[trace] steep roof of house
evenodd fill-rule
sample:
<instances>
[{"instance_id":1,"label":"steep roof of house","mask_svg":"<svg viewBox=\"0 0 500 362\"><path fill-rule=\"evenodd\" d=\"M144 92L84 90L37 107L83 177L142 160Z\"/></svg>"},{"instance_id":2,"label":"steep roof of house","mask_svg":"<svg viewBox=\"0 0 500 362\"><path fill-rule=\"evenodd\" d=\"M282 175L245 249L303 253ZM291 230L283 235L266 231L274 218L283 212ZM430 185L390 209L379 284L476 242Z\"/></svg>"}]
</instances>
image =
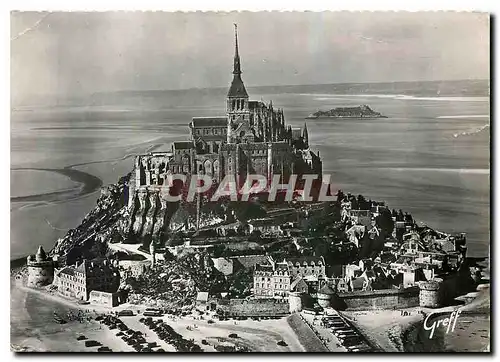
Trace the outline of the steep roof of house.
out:
<instances>
[{"instance_id":1,"label":"steep roof of house","mask_svg":"<svg viewBox=\"0 0 500 362\"><path fill-rule=\"evenodd\" d=\"M251 255L247 256L239 256L232 259L245 268L251 268L257 265L258 264L263 264L268 262L268 256L264 255Z\"/></svg>"},{"instance_id":2,"label":"steep roof of house","mask_svg":"<svg viewBox=\"0 0 500 362\"><path fill-rule=\"evenodd\" d=\"M64 274L72 276L76 275L75 274L75 269L73 267L67 266L60 270L59 274Z\"/></svg>"},{"instance_id":3,"label":"steep roof of house","mask_svg":"<svg viewBox=\"0 0 500 362\"><path fill-rule=\"evenodd\" d=\"M321 294L331 295L335 294L335 291L327 284L326 284L317 292Z\"/></svg>"},{"instance_id":4,"label":"steep roof of house","mask_svg":"<svg viewBox=\"0 0 500 362\"><path fill-rule=\"evenodd\" d=\"M81 264L80 264L75 267L75 271L81 273L86 274L87 272L88 262L84 259Z\"/></svg>"},{"instance_id":5,"label":"steep roof of house","mask_svg":"<svg viewBox=\"0 0 500 362\"><path fill-rule=\"evenodd\" d=\"M298 277L291 283L290 288L291 289L289 290L294 291L296 287L301 281L305 283L305 282L302 277Z\"/></svg>"}]
</instances>

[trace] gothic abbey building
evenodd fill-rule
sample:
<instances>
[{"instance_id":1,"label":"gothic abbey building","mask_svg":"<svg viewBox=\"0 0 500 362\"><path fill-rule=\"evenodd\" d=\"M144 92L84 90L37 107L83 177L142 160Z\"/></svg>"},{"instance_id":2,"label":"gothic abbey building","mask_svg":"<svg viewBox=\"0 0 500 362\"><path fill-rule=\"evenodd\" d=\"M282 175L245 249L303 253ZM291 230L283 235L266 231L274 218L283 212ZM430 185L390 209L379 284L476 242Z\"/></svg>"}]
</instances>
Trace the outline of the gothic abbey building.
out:
<instances>
[{"instance_id":1,"label":"gothic abbey building","mask_svg":"<svg viewBox=\"0 0 500 362\"><path fill-rule=\"evenodd\" d=\"M241 76L241 69L237 33L235 33L235 49L233 73L233 79L226 98L226 115L218 117L194 117L189 124L190 140L173 142L171 152L155 152L137 156L129 193L129 206L143 217L147 217L148 210L156 203L160 212L165 209L166 203L161 196L168 184L169 174L183 174L188 175L201 174L210 176L214 184L218 184L228 175L234 175L235 180L245 180L247 174L256 174L265 176L269 185L274 175L281 175L281 180L285 183L289 175L322 174L322 162L318 154L309 149L307 126L296 128L286 125L283 110L274 108L271 101L268 105L261 101L250 100ZM139 228L140 220L136 220L135 230ZM146 227L153 228L152 224ZM142 230L142 234L148 231Z\"/></svg>"}]
</instances>

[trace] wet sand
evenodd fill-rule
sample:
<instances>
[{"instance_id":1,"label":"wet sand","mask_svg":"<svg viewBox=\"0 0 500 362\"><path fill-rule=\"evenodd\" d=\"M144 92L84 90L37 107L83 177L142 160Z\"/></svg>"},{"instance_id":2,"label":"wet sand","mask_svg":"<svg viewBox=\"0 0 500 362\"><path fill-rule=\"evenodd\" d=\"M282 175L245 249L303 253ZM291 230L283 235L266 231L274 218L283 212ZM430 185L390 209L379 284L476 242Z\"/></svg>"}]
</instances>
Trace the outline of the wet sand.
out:
<instances>
[{"instance_id":1,"label":"wet sand","mask_svg":"<svg viewBox=\"0 0 500 362\"><path fill-rule=\"evenodd\" d=\"M90 173L75 169L75 167L87 166L92 164L111 163L122 161L135 157L138 153L129 153L119 158L115 159L86 162L70 165L63 168L12 168L11 171L44 171L57 173L67 177L72 181L81 186L70 189L31 195L17 196L9 198L11 202L26 203L51 203L67 201L85 196L94 192L104 184L102 179ZM163 144L156 143L148 146L144 153L152 152L154 150L160 148ZM35 204L29 206L37 206Z\"/></svg>"},{"instance_id":2,"label":"wet sand","mask_svg":"<svg viewBox=\"0 0 500 362\"><path fill-rule=\"evenodd\" d=\"M39 194L13 197L10 198L11 202L57 202L64 201L87 195L99 189L102 185L102 180L95 176L85 172L73 169L71 167L60 169L34 168L16 168L11 170L29 170L53 172L66 176L72 181L80 184L80 186L72 189Z\"/></svg>"},{"instance_id":3,"label":"wet sand","mask_svg":"<svg viewBox=\"0 0 500 362\"><path fill-rule=\"evenodd\" d=\"M73 303L37 292L32 292L13 281L11 285L11 350L24 349L30 351L60 352L65 351L78 352L89 351L96 351L98 347L86 348L84 342L75 340L82 333L90 339L94 339L115 350L118 346L112 334L94 321L81 323L77 321L70 321L65 324L58 324L53 319L53 313L55 312L62 316L66 315L69 311L76 313L80 309L88 309L92 310L91 306L83 306L79 308Z\"/></svg>"}]
</instances>

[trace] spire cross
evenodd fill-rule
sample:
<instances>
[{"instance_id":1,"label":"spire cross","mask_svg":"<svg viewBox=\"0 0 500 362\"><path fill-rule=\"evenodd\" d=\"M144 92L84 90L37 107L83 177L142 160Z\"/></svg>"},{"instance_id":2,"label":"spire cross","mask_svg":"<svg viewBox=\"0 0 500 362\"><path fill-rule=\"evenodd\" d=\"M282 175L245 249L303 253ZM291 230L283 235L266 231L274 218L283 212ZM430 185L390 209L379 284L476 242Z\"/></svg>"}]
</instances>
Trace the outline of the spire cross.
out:
<instances>
[{"instance_id":1,"label":"spire cross","mask_svg":"<svg viewBox=\"0 0 500 362\"><path fill-rule=\"evenodd\" d=\"M237 28L237 23L234 23L235 31L235 39L236 51L236 55L238 52L238 43Z\"/></svg>"}]
</instances>

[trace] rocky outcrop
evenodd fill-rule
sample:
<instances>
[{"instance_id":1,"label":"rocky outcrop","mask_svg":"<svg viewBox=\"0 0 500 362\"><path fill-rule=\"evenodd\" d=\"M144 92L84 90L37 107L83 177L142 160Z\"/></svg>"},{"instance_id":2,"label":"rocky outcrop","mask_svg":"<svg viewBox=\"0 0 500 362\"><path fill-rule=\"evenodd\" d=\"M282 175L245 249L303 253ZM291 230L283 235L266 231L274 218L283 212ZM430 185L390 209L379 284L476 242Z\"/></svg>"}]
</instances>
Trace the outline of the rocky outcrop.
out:
<instances>
[{"instance_id":1,"label":"rocky outcrop","mask_svg":"<svg viewBox=\"0 0 500 362\"><path fill-rule=\"evenodd\" d=\"M132 229L132 233L136 235L140 235L145 221L147 208L148 208L147 201L148 201L147 194L148 194L147 189L140 189L136 192L135 199L135 209L132 216L133 224Z\"/></svg>"},{"instance_id":2,"label":"rocky outcrop","mask_svg":"<svg viewBox=\"0 0 500 362\"><path fill-rule=\"evenodd\" d=\"M158 200L157 209L156 214L155 221L152 232L153 238L156 237L162 239L163 239L163 234L165 229L165 225L168 225L168 222L164 222L167 215L167 201L163 198L159 197Z\"/></svg>"},{"instance_id":3,"label":"rocky outcrop","mask_svg":"<svg viewBox=\"0 0 500 362\"><path fill-rule=\"evenodd\" d=\"M105 256L108 250L107 246L107 242L126 239L127 236L124 230L125 221L127 218L126 198L130 174L121 178L117 184L113 184L102 188L100 197L98 199L95 208L89 213L85 217L77 228L69 230L65 236L57 241L50 253L52 255L59 254L59 261L60 265L73 264L77 261L84 259L93 259Z\"/></svg>"},{"instance_id":4,"label":"rocky outcrop","mask_svg":"<svg viewBox=\"0 0 500 362\"><path fill-rule=\"evenodd\" d=\"M128 238L126 242L133 243L142 243L145 250L149 250L149 245L153 240L159 243L165 242L168 228L172 216L179 207L179 203L175 202L167 202L162 196L158 188L154 187L142 187L135 192L133 206L128 208L129 220Z\"/></svg>"},{"instance_id":5,"label":"rocky outcrop","mask_svg":"<svg viewBox=\"0 0 500 362\"><path fill-rule=\"evenodd\" d=\"M161 207L161 203L159 202L158 191L154 190L148 191L148 206L147 211L145 214L144 222L141 233L142 238L152 235L153 227L155 223L155 215L157 214L157 210Z\"/></svg>"}]
</instances>

